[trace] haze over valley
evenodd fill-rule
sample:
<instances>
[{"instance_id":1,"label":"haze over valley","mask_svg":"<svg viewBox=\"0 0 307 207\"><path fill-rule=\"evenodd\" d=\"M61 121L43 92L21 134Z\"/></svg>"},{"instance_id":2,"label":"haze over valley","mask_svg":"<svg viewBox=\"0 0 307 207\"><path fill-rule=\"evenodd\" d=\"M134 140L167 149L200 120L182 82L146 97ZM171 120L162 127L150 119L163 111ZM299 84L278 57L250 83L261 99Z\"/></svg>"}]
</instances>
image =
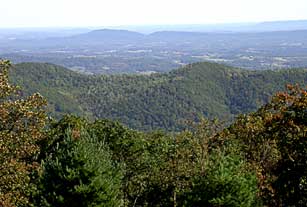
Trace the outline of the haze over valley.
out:
<instances>
[{"instance_id":1,"label":"haze over valley","mask_svg":"<svg viewBox=\"0 0 307 207\"><path fill-rule=\"evenodd\" d=\"M210 61L247 69L275 69L307 66L307 21L281 21L274 22L235 24L201 25L189 25L165 26L123 27L127 29L133 29L137 31L132 31L115 28L94 30L83 28L75 28L23 30L0 30L0 57L12 60L14 63L27 62L47 62L60 65L79 72L93 74L139 73L146 74L169 71L193 62ZM151 33L145 33L137 32L147 30L151 30ZM170 29L164 31L158 29Z\"/></svg>"}]
</instances>

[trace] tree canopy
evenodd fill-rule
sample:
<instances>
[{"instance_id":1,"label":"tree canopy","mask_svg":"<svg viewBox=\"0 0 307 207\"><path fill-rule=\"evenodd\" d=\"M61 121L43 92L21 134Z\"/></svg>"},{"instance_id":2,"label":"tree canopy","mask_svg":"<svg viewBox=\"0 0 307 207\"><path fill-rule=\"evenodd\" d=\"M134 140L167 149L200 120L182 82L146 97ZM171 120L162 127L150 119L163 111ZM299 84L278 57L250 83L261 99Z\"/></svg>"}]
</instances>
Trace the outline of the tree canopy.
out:
<instances>
[{"instance_id":1,"label":"tree canopy","mask_svg":"<svg viewBox=\"0 0 307 207\"><path fill-rule=\"evenodd\" d=\"M307 90L297 85L288 85L286 91L276 93L269 101L254 112L240 115L228 126L206 118L201 118L185 123L188 127L184 130L174 132L152 131L139 131L128 128L120 123L105 119L90 120L86 118L67 114L59 119L46 119L46 101L38 93L25 98L19 88L11 85L8 80L8 71L11 64L7 61L0 61L0 170L0 205L5 207L34 206L161 206L207 206L211 207L220 206L230 207L253 206L306 206L307 190L307 144L306 140L307 124ZM175 72L182 75L189 72L184 70ZM157 81L162 79L152 77Z\"/></svg>"}]
</instances>

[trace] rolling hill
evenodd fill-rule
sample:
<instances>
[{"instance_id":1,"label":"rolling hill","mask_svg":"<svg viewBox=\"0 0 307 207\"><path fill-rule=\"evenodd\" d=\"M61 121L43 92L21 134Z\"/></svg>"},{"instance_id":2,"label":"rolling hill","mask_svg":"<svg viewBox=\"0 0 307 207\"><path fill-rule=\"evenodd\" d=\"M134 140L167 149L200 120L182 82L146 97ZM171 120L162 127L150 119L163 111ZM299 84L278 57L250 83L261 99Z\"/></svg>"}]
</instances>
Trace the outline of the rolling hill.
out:
<instances>
[{"instance_id":1,"label":"rolling hill","mask_svg":"<svg viewBox=\"0 0 307 207\"><path fill-rule=\"evenodd\" d=\"M118 120L132 128L144 130L160 129L171 130L180 130L184 128L186 120L196 120L203 115L210 118L216 117L228 121L232 120L237 114L249 112L255 110L261 105L267 102L272 94L284 89L285 84L290 83L294 84L307 85L307 69L301 69L250 71L213 63L205 62L201 63L195 63L164 74L142 75L86 75L77 73L56 65L40 63L23 63L15 65L10 74L13 82L23 87L24 91L28 94L38 91L49 100L49 111L57 117L67 112L94 118L106 118L114 120Z\"/></svg>"}]
</instances>

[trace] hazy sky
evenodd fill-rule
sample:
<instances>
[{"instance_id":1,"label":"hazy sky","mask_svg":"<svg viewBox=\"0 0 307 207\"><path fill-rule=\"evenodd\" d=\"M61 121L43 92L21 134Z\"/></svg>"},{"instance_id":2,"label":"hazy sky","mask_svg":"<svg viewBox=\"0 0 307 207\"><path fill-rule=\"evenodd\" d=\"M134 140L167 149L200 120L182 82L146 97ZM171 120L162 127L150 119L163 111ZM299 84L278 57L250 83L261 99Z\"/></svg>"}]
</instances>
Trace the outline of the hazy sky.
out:
<instances>
[{"instance_id":1,"label":"hazy sky","mask_svg":"<svg viewBox=\"0 0 307 207\"><path fill-rule=\"evenodd\" d=\"M0 0L0 27L38 27L89 26L106 26L168 24L196 24L219 23L242 22L252 22L282 20L303 19L307 19L307 0Z\"/></svg>"}]
</instances>

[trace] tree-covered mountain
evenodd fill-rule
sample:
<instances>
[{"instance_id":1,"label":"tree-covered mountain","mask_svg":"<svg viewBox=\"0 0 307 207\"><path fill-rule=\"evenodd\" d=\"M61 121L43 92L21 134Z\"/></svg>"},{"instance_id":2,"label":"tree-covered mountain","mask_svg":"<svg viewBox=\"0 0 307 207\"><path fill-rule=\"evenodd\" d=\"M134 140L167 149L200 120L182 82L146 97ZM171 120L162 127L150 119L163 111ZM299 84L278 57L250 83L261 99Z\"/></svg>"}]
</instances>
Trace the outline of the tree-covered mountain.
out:
<instances>
[{"instance_id":1,"label":"tree-covered mountain","mask_svg":"<svg viewBox=\"0 0 307 207\"><path fill-rule=\"evenodd\" d=\"M269 101L269 97L275 92L283 90L286 84L294 84L307 85L307 69L250 71L234 68L219 64L204 62L189 65L165 74L139 75L85 75L73 72L62 67L50 64L34 63L24 63L15 65L11 73L12 80L19 85L29 94L38 91L49 100L49 110L58 117L65 113L73 113L93 118L106 118L114 120L118 120L132 128L147 130L155 129L178 130L184 128L186 120L194 120L202 116L211 118L216 117L228 121L232 120L234 116L240 113L245 113L255 110L261 105Z\"/></svg>"},{"instance_id":2,"label":"tree-covered mountain","mask_svg":"<svg viewBox=\"0 0 307 207\"><path fill-rule=\"evenodd\" d=\"M189 122L189 129L174 133L167 133L159 131L143 132L130 129L118 123L101 119L90 121L85 118L66 115L61 120L48 119L45 108L47 100L38 93L22 98L17 86L11 85L8 72L11 67L10 61L0 60L0 163L0 206L7 207L30 206L111 206L127 207L138 206L200 206L259 207L306 206L307 190L306 176L307 172L307 148L306 135L307 89L288 84L286 91L277 93L271 97L271 101L249 114L240 115L231 125L224 128L217 120L211 121L203 118L197 123ZM24 64L32 69L11 72L28 72L26 83L28 87L39 85L39 79L43 80L44 76L48 77L46 84L40 82L41 90L49 85L50 91L60 90L63 95L60 99L65 98L69 91L74 94L74 87L86 86L89 82L77 74L63 72L63 68L51 65L40 65L43 71L34 75L36 64ZM148 87L171 83L175 77L184 84L193 77L195 83L203 79L201 70L208 70L206 81L221 80L222 74L231 77L241 75L245 80L250 75L255 78L255 74L242 75L242 71L221 66L202 63L169 74L147 79ZM298 80L307 71L276 71L276 80L271 73L260 74L266 77L273 77L271 81L286 79L290 75ZM146 89L144 78L133 82L135 77L125 77L117 80L127 83L132 80L131 86L124 88L117 82L113 82L113 86L120 85L117 89L120 93L133 91L133 84L142 83ZM112 85L112 80L106 84Z\"/></svg>"}]
</instances>

